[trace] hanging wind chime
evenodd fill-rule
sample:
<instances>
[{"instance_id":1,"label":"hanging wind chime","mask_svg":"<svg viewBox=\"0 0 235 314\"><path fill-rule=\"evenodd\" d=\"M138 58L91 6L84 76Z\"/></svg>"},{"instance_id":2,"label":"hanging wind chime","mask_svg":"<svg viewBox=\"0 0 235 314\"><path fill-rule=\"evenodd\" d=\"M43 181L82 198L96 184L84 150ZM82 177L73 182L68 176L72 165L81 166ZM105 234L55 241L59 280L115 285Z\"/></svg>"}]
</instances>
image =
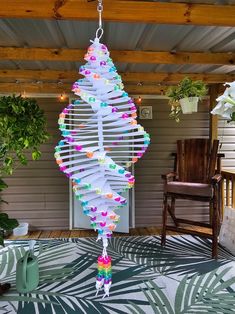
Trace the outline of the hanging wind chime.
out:
<instances>
[{"instance_id":1,"label":"hanging wind chime","mask_svg":"<svg viewBox=\"0 0 235 314\"><path fill-rule=\"evenodd\" d=\"M121 194L134 186L134 176L127 169L141 157L146 150L150 142L149 136L136 121L136 108L133 101L123 89L122 81L116 70L106 46L99 41L103 34L102 21L102 0L98 0L99 26L96 32L96 36L84 58L88 62L79 68L79 73L85 77L73 83L72 91L79 97L73 103L68 105L59 116L59 126L63 138L55 148L55 158L61 170L71 179L76 199L80 200L84 214L90 217L91 225L98 233L98 239L103 241L103 250L102 255L98 257L98 274L96 280L97 293L104 286L104 297L109 295L109 290L112 282L111 259L107 254L108 241L116 227L120 216L116 214L115 209L126 207L126 200Z\"/></svg>"}]
</instances>

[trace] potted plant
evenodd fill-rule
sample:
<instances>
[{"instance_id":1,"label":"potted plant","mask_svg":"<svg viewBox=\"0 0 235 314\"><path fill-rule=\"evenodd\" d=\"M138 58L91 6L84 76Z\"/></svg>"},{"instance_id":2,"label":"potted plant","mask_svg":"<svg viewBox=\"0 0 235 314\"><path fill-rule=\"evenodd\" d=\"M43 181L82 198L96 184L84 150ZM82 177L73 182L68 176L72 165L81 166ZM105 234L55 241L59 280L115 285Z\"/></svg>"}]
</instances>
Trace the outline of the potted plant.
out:
<instances>
[{"instance_id":1,"label":"potted plant","mask_svg":"<svg viewBox=\"0 0 235 314\"><path fill-rule=\"evenodd\" d=\"M191 79L187 77L185 77L182 81L181 80L177 86L170 87L165 94L170 98L170 102L177 103L181 106L182 113L187 114L194 112L197 112L198 104L199 99L207 94L207 88L205 84L201 81L194 81Z\"/></svg>"},{"instance_id":2,"label":"potted plant","mask_svg":"<svg viewBox=\"0 0 235 314\"><path fill-rule=\"evenodd\" d=\"M0 192L7 188L7 184L2 179L3 176L12 174L14 169L21 165L26 165L28 160L27 155L30 151L33 160L37 160L41 156L41 152L39 150L39 146L47 140L49 136L46 130L46 121L43 110L37 104L36 100L13 95L14 96L4 96L0 97ZM0 213L0 227L1 231L0 240L0 245L3 245L3 231L15 228L18 224L16 220L7 218L9 217L4 213ZM0 199L1 203L5 201Z\"/></svg>"}]
</instances>

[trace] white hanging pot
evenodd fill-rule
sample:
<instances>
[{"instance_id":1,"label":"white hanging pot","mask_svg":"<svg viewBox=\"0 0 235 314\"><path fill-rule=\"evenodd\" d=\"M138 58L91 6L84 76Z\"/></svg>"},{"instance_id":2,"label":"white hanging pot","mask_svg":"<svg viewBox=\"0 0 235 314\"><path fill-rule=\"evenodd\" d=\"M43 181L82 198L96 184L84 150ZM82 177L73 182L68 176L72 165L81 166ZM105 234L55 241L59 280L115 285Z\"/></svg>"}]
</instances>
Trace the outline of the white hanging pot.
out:
<instances>
[{"instance_id":1,"label":"white hanging pot","mask_svg":"<svg viewBox=\"0 0 235 314\"><path fill-rule=\"evenodd\" d=\"M199 97L185 97L187 98L180 99L179 102L181 106L183 115L184 114L190 114L198 111L198 105Z\"/></svg>"}]
</instances>

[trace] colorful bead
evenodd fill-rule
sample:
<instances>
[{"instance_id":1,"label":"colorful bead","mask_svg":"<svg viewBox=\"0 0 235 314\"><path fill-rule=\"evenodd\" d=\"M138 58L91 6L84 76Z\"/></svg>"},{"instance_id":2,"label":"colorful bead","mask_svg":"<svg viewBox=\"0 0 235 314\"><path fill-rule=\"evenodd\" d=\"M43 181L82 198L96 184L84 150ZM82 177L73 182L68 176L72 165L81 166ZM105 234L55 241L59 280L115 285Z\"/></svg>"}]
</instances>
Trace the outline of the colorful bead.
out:
<instances>
[{"instance_id":1,"label":"colorful bead","mask_svg":"<svg viewBox=\"0 0 235 314\"><path fill-rule=\"evenodd\" d=\"M119 110L115 107L113 107L112 110L113 113L118 111Z\"/></svg>"},{"instance_id":2,"label":"colorful bead","mask_svg":"<svg viewBox=\"0 0 235 314\"><path fill-rule=\"evenodd\" d=\"M87 152L86 155L88 158L92 158L94 154L93 152Z\"/></svg>"},{"instance_id":3,"label":"colorful bead","mask_svg":"<svg viewBox=\"0 0 235 314\"><path fill-rule=\"evenodd\" d=\"M116 168L116 164L110 164L109 167L111 169L115 169Z\"/></svg>"},{"instance_id":4,"label":"colorful bead","mask_svg":"<svg viewBox=\"0 0 235 314\"><path fill-rule=\"evenodd\" d=\"M101 102L100 106L103 107L107 107L109 105L105 102Z\"/></svg>"},{"instance_id":5,"label":"colorful bead","mask_svg":"<svg viewBox=\"0 0 235 314\"><path fill-rule=\"evenodd\" d=\"M120 169L119 168L118 173L123 174L124 174L125 170L124 169Z\"/></svg>"},{"instance_id":6,"label":"colorful bead","mask_svg":"<svg viewBox=\"0 0 235 314\"><path fill-rule=\"evenodd\" d=\"M75 148L75 150L80 151L82 150L82 146L80 145L76 145Z\"/></svg>"}]
</instances>

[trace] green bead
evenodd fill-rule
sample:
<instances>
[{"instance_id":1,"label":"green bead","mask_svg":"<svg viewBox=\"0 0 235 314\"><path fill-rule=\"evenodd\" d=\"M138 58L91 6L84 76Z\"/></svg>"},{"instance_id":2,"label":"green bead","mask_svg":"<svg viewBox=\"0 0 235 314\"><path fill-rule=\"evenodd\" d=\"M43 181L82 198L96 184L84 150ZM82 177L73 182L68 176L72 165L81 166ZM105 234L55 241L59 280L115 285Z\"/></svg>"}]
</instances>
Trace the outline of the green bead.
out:
<instances>
[{"instance_id":1,"label":"green bead","mask_svg":"<svg viewBox=\"0 0 235 314\"><path fill-rule=\"evenodd\" d=\"M110 164L109 167L111 169L115 169L116 167L116 165L114 164Z\"/></svg>"},{"instance_id":2,"label":"green bead","mask_svg":"<svg viewBox=\"0 0 235 314\"><path fill-rule=\"evenodd\" d=\"M95 102L97 100L93 97L89 97L88 101L91 102Z\"/></svg>"},{"instance_id":3,"label":"green bead","mask_svg":"<svg viewBox=\"0 0 235 314\"><path fill-rule=\"evenodd\" d=\"M76 194L76 199L80 200L81 199L82 199L84 195L82 194L78 194L77 196Z\"/></svg>"},{"instance_id":4,"label":"green bead","mask_svg":"<svg viewBox=\"0 0 235 314\"><path fill-rule=\"evenodd\" d=\"M91 184L85 184L84 187L84 189L90 189L91 188Z\"/></svg>"}]
</instances>

